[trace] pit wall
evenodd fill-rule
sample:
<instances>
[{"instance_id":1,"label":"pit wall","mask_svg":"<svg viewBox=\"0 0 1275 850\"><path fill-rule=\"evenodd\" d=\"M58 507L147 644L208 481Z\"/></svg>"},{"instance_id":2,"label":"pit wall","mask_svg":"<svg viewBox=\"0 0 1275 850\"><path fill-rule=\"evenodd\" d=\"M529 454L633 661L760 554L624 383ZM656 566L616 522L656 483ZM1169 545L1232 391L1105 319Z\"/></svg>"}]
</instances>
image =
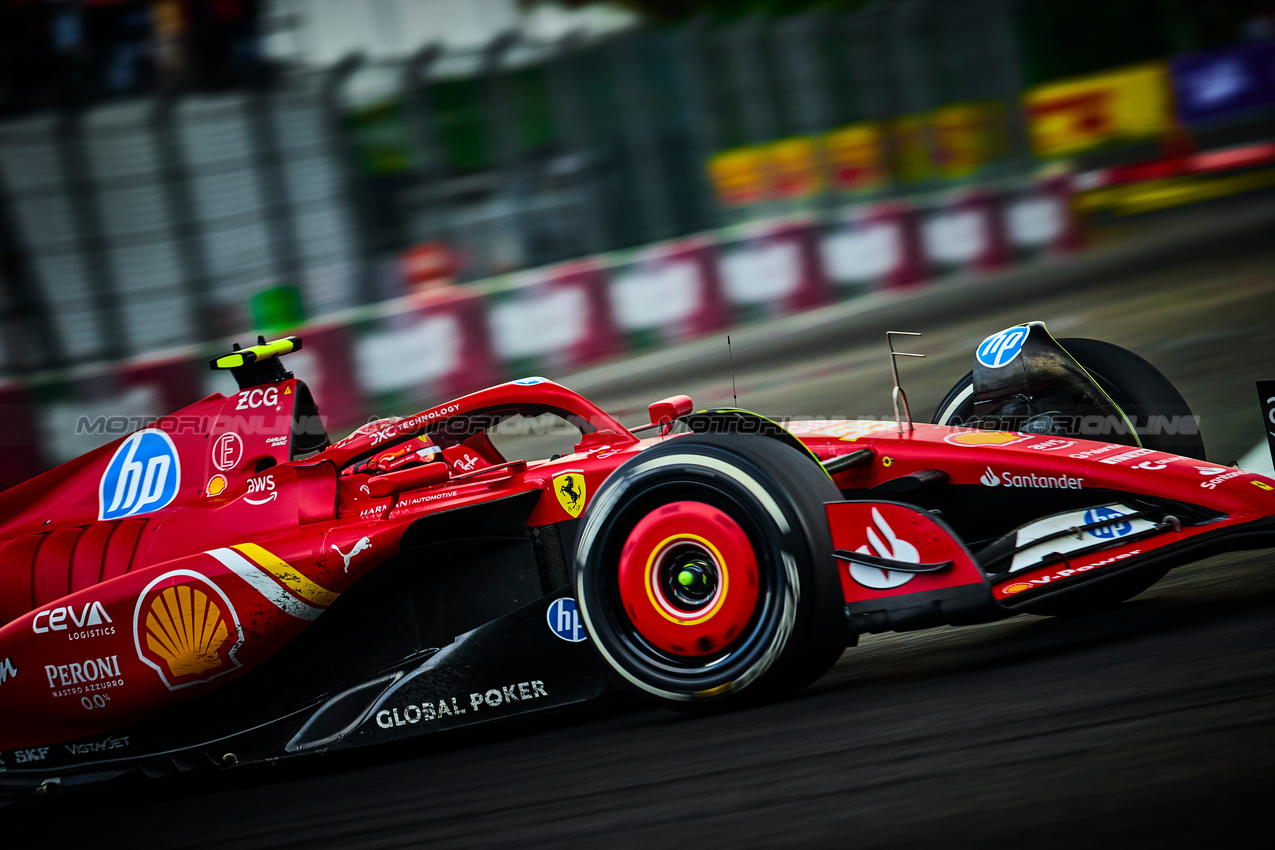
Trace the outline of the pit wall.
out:
<instances>
[{"instance_id":1,"label":"pit wall","mask_svg":"<svg viewBox=\"0 0 1275 850\"><path fill-rule=\"evenodd\" d=\"M733 325L794 314L882 289L922 286L949 275L979 275L1079 249L1081 241L1073 209L1071 177L1056 175L1013 186L950 192L921 203L893 200L850 207L824 218L800 217L772 220L417 295L327 317L286 332L304 337L304 350L288 357L285 365L311 386L332 435L342 434L377 415L410 412L493 383L528 375L560 375L609 359L719 332ZM230 348L230 340L221 346L183 349L0 385L0 441L10 451L0 471L0 486L8 487L214 392L232 393L236 388L228 374L208 371L208 359Z\"/></svg>"}]
</instances>

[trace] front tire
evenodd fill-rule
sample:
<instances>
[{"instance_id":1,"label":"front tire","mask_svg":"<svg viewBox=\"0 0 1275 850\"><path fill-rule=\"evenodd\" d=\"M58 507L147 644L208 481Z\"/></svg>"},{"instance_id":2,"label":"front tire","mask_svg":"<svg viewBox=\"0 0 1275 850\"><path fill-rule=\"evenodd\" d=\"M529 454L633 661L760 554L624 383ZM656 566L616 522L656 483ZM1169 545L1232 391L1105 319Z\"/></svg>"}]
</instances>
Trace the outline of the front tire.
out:
<instances>
[{"instance_id":1,"label":"front tire","mask_svg":"<svg viewBox=\"0 0 1275 850\"><path fill-rule=\"evenodd\" d=\"M673 438L632 458L608 478L584 514L574 567L577 599L587 628L605 661L636 692L667 707L690 712L719 711L788 696L822 675L846 647L844 600L823 504L841 499L830 479L809 457L769 437L706 433Z\"/></svg>"},{"instance_id":2,"label":"front tire","mask_svg":"<svg viewBox=\"0 0 1275 850\"><path fill-rule=\"evenodd\" d=\"M1059 344L1092 376L1094 380L1134 423L1144 426L1156 421L1181 422L1193 416L1185 400L1168 379L1145 359L1121 347L1103 341L1079 338L1058 339ZM1029 613L1051 616L1082 616L1113 607L1149 589L1167 573L1167 568L1153 568L1133 571L1122 577L1055 601L1048 601L1023 609ZM1143 447L1200 460L1206 460L1203 440L1197 429L1190 433L1169 433L1150 429L1136 440L1134 434L1110 435L1109 442L1137 445L1139 439ZM974 415L971 372L954 386L937 408L933 422L941 425L970 420Z\"/></svg>"},{"instance_id":3,"label":"front tire","mask_svg":"<svg viewBox=\"0 0 1275 850\"><path fill-rule=\"evenodd\" d=\"M1139 355L1111 343L1083 338L1064 338L1057 341L1092 377L1097 384L1135 424L1145 427L1154 423L1181 422L1193 416L1189 406L1171 382L1155 367ZM1189 433L1165 433L1164 429L1149 428L1135 440L1134 434L1110 435L1109 442L1136 445L1139 438L1143 447L1206 461L1203 439L1197 429ZM937 407L932 422L940 425L972 421L975 413L971 371L956 383Z\"/></svg>"}]
</instances>

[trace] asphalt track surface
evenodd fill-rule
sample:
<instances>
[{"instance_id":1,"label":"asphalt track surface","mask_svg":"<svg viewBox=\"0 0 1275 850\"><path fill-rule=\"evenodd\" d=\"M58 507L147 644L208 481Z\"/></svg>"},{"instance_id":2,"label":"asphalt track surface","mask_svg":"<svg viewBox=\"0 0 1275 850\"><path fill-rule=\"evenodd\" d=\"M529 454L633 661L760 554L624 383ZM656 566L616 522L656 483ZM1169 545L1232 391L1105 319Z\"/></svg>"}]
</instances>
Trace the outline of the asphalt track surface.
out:
<instances>
[{"instance_id":1,"label":"asphalt track surface","mask_svg":"<svg viewBox=\"0 0 1275 850\"><path fill-rule=\"evenodd\" d=\"M374 751L59 795L0 811L4 847L598 847L844 846L849 847L1196 847L1268 842L1275 729L1275 550L1215 557L1174 571L1156 587L1113 611L1074 620L1022 617L987 625L865 637L819 682L787 702L724 716L688 719L626 698ZM1042 319L1060 336L1090 336L1124 344L1159 365L1200 415L1211 460L1229 464L1262 436L1251 379L1275 375L1275 240L1267 235L1060 290L1026 282L1015 297L970 316L944 307L942 286L923 298L907 329L925 333L913 348L929 358L901 366L915 414L926 419L946 388L967 369L973 346L991 331L1028 319ZM856 338L800 356L747 357L735 377L741 404L770 414L888 416L890 383L880 338ZM618 383L593 395L632 424L641 421L646 401L686 391L702 406L730 400L724 350L720 370L698 355L685 380L638 393ZM748 346L763 330L738 330L735 345Z\"/></svg>"}]
</instances>

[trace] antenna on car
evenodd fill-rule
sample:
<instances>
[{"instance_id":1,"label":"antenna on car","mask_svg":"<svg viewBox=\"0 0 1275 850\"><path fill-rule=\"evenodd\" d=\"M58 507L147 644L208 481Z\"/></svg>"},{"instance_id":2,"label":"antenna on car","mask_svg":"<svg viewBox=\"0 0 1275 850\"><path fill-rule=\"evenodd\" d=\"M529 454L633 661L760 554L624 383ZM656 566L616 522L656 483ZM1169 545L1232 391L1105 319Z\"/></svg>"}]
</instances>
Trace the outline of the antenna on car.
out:
<instances>
[{"instance_id":1,"label":"antenna on car","mask_svg":"<svg viewBox=\"0 0 1275 850\"><path fill-rule=\"evenodd\" d=\"M886 331L887 341L890 352L890 360L893 382L892 401L898 432L903 433L903 419L906 415L907 430L914 430L913 421L905 394L900 384L896 358L900 356L911 357L922 357L926 355L894 351L893 336L905 336L920 337L921 333L914 332ZM900 412L900 403L902 407L902 416Z\"/></svg>"},{"instance_id":2,"label":"antenna on car","mask_svg":"<svg viewBox=\"0 0 1275 850\"><path fill-rule=\"evenodd\" d=\"M737 395L736 391L735 376L733 364L733 356L731 348L731 341L729 333L726 338L728 349L728 355L730 366L730 370L732 382L732 393L733 403L736 408L738 407Z\"/></svg>"}]
</instances>

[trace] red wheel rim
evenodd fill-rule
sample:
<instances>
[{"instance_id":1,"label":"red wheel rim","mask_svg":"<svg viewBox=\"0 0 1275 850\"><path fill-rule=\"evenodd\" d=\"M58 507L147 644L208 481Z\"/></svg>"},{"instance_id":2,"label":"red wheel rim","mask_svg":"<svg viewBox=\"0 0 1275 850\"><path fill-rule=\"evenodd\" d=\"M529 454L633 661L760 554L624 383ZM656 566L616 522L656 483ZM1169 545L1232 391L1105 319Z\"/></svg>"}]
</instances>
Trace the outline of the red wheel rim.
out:
<instances>
[{"instance_id":1,"label":"red wheel rim","mask_svg":"<svg viewBox=\"0 0 1275 850\"><path fill-rule=\"evenodd\" d=\"M753 616L759 597L759 572L751 542L741 526L725 512L701 502L685 501L663 505L642 518L630 533L621 551L618 577L621 602L638 634L657 648L674 655L698 657L717 653L741 635Z\"/></svg>"}]
</instances>

